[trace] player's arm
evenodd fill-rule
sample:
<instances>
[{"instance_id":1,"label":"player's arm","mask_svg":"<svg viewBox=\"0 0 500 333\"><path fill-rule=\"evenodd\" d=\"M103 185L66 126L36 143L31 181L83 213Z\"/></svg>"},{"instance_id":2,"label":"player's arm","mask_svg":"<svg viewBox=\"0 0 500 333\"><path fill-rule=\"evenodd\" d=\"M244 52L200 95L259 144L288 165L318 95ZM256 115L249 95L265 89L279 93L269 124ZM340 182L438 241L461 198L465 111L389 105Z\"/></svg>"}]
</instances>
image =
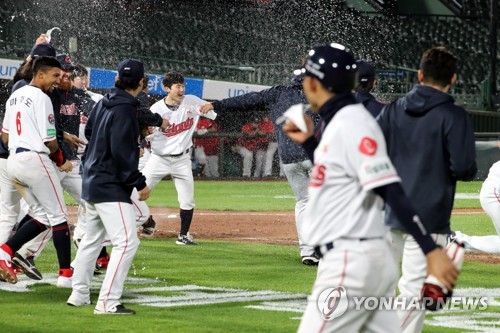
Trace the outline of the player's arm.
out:
<instances>
[{"instance_id":1,"label":"player's arm","mask_svg":"<svg viewBox=\"0 0 500 333\"><path fill-rule=\"evenodd\" d=\"M382 197L391 208L400 222L402 223L408 233L413 236L426 256L427 262L427 269L428 273L434 275L448 290L452 290L458 275L458 270L449 258L435 242L422 223L417 213L399 182L395 182L390 184L378 187L373 189L375 193Z\"/></svg>"},{"instance_id":2,"label":"player's arm","mask_svg":"<svg viewBox=\"0 0 500 333\"><path fill-rule=\"evenodd\" d=\"M9 134L2 130L2 140L5 145L8 145L9 139Z\"/></svg>"},{"instance_id":3,"label":"player's arm","mask_svg":"<svg viewBox=\"0 0 500 333\"><path fill-rule=\"evenodd\" d=\"M318 145L318 142L314 135L314 123L312 119L308 116L304 114L304 118L307 128L307 132L302 132L294 123L289 120L286 121L282 128L285 134L291 138L295 142L301 144L307 154L309 159L314 163L314 152Z\"/></svg>"},{"instance_id":4,"label":"player's arm","mask_svg":"<svg viewBox=\"0 0 500 333\"><path fill-rule=\"evenodd\" d=\"M239 110L248 111L254 111L261 110L267 107L267 105L274 102L279 94L279 87L273 87L257 92L252 92L242 95L215 101L201 106L200 112L205 113L211 110L222 111L235 111Z\"/></svg>"},{"instance_id":5,"label":"player's arm","mask_svg":"<svg viewBox=\"0 0 500 333\"><path fill-rule=\"evenodd\" d=\"M85 142L83 141L77 136L73 134L71 134L65 131L63 131L63 141L69 144L73 147L76 148L80 148L85 146Z\"/></svg>"},{"instance_id":6,"label":"player's arm","mask_svg":"<svg viewBox=\"0 0 500 333\"><path fill-rule=\"evenodd\" d=\"M139 136L139 129L138 127L135 108L128 106L123 106L124 110L116 113L110 128L110 142L111 154L114 164L119 167L118 174L119 179L128 186L137 188L140 191L146 188L146 179L138 169L138 159L139 149L137 139Z\"/></svg>"},{"instance_id":7,"label":"player's arm","mask_svg":"<svg viewBox=\"0 0 500 333\"><path fill-rule=\"evenodd\" d=\"M158 127L165 128L169 126L170 125L168 120L163 118L157 113L152 112L149 108L140 106L138 109L138 113L137 115L139 126L139 128L151 127Z\"/></svg>"},{"instance_id":8,"label":"player's arm","mask_svg":"<svg viewBox=\"0 0 500 333\"><path fill-rule=\"evenodd\" d=\"M48 147L50 152L49 157L60 169L60 171L67 172L73 171L72 170L73 166L71 162L65 158L62 151L59 146L56 138L55 136L52 140L48 141L44 141L44 144Z\"/></svg>"},{"instance_id":9,"label":"player's arm","mask_svg":"<svg viewBox=\"0 0 500 333\"><path fill-rule=\"evenodd\" d=\"M8 122L9 124L9 112L6 111L4 115L4 117L2 125L2 140L6 147L8 145L9 137Z\"/></svg>"}]
</instances>

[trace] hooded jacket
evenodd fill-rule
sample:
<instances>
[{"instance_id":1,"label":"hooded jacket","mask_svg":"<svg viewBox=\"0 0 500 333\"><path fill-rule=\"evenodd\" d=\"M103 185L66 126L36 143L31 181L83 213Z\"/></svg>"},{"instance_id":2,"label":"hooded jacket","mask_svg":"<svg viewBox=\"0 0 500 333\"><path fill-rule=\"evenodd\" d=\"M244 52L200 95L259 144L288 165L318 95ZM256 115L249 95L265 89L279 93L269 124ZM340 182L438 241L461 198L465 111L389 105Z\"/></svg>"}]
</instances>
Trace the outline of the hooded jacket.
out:
<instances>
[{"instance_id":1,"label":"hooded jacket","mask_svg":"<svg viewBox=\"0 0 500 333\"><path fill-rule=\"evenodd\" d=\"M82 198L92 203L113 202L124 202L131 203L130 196L134 186L139 191L146 186L146 178L138 171L139 151L139 129L137 119L137 108L140 102L134 97L122 89L117 88L112 92L107 94L95 107L88 120L85 130L85 135L88 141L83 171Z\"/></svg>"},{"instance_id":2,"label":"hooded jacket","mask_svg":"<svg viewBox=\"0 0 500 333\"><path fill-rule=\"evenodd\" d=\"M371 93L367 92L360 92L362 91L354 93L354 96L357 102L363 104L368 111L374 116L372 117L377 117L380 112L385 105L385 104L378 101Z\"/></svg>"},{"instance_id":3,"label":"hooded jacket","mask_svg":"<svg viewBox=\"0 0 500 333\"><path fill-rule=\"evenodd\" d=\"M454 104L454 100L450 95L428 86L417 85L403 97L386 106L378 116L377 120L385 136L389 156L402 180L402 185L406 193L411 200L428 231L432 233L450 233L450 219L454 198L457 180L472 180L477 172L475 157L475 141L472 123L466 111L462 108ZM387 226L405 230L387 205L385 218Z\"/></svg>"},{"instance_id":4,"label":"hooded jacket","mask_svg":"<svg viewBox=\"0 0 500 333\"><path fill-rule=\"evenodd\" d=\"M301 103L308 104L302 88L302 77L294 77L291 84L286 86L275 86L259 92L251 92L243 95L212 102L215 111L219 112L241 110L245 111L268 110L271 119L272 119L278 144L279 154L282 160L283 164L288 164L300 162L308 159L307 155L301 146L290 139L282 130L283 123L279 125L276 124L276 120L293 105Z\"/></svg>"}]
</instances>

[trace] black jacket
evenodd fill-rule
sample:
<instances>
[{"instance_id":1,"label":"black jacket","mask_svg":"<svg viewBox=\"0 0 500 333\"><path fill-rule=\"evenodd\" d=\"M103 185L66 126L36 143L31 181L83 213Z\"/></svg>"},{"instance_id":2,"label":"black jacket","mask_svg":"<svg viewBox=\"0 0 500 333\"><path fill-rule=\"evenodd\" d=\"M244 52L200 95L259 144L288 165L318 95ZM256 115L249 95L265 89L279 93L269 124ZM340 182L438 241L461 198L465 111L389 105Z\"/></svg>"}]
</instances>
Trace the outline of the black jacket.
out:
<instances>
[{"instance_id":1,"label":"black jacket","mask_svg":"<svg viewBox=\"0 0 500 333\"><path fill-rule=\"evenodd\" d=\"M163 118L159 114L151 112L150 109L148 95L142 91L137 97L140 103L138 109L139 113L138 114L138 118L139 128L141 129L148 126L153 126L160 127L163 122Z\"/></svg>"},{"instance_id":2,"label":"black jacket","mask_svg":"<svg viewBox=\"0 0 500 333\"><path fill-rule=\"evenodd\" d=\"M130 196L134 187L141 191L146 185L146 178L138 171L139 151L138 147L139 131L137 119L137 108L140 102L124 90L116 88L112 93L108 93L96 106L90 116L85 129L85 135L88 141L83 171L82 198L90 202L98 203L107 202L124 202L131 203Z\"/></svg>"},{"instance_id":3,"label":"black jacket","mask_svg":"<svg viewBox=\"0 0 500 333\"><path fill-rule=\"evenodd\" d=\"M375 117L377 117L380 112L385 105L385 104L378 101L373 95L368 92L355 92L354 96L357 102L363 104L368 111Z\"/></svg>"},{"instance_id":4,"label":"black jacket","mask_svg":"<svg viewBox=\"0 0 500 333\"><path fill-rule=\"evenodd\" d=\"M267 109L271 119L272 119L278 144L279 153L283 163L288 164L300 162L308 159L307 155L300 145L293 142L282 130L283 124L276 126L276 120L293 105L300 103L308 104L303 92L301 79L297 76L289 86L277 86L258 92L253 92L243 95L212 102L215 111L220 112L237 110L252 111Z\"/></svg>"},{"instance_id":5,"label":"black jacket","mask_svg":"<svg viewBox=\"0 0 500 333\"><path fill-rule=\"evenodd\" d=\"M395 101L385 107L377 119L386 139L388 154L402 180L402 186L415 207L425 226L432 233L448 233L450 229L450 217L453 204L457 180L472 180L477 170L475 158L475 141L472 123L466 111L455 104L451 96L428 86L416 85L406 96ZM404 229L388 205L385 216L386 224L393 228Z\"/></svg>"},{"instance_id":6,"label":"black jacket","mask_svg":"<svg viewBox=\"0 0 500 333\"><path fill-rule=\"evenodd\" d=\"M87 95L83 89L72 87L71 89L66 90L55 88L52 93L58 95L59 103L59 110L55 110L56 120L63 131L74 135L79 136L79 130L82 115L88 116L95 104L95 102ZM71 160L77 159L77 149L60 139L58 143L61 148L66 159Z\"/></svg>"}]
</instances>

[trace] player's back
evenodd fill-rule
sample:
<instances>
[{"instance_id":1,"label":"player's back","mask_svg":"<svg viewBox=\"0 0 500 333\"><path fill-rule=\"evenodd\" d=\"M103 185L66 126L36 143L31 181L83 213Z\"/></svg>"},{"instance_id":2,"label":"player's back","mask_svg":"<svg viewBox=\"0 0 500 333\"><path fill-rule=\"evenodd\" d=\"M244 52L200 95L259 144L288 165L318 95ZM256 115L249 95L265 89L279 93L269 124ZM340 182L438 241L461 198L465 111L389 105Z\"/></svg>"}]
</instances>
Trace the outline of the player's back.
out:
<instances>
[{"instance_id":1,"label":"player's back","mask_svg":"<svg viewBox=\"0 0 500 333\"><path fill-rule=\"evenodd\" d=\"M29 85L27 85L15 91L9 98L6 104L6 112L3 125L3 130L9 133L9 148L11 151L18 148L22 148L42 153L51 153L44 143L53 140L56 134L54 125L55 121L52 105L49 97L39 88Z\"/></svg>"},{"instance_id":2,"label":"player's back","mask_svg":"<svg viewBox=\"0 0 500 333\"><path fill-rule=\"evenodd\" d=\"M384 201L370 189L400 181L387 155L383 135L373 116L361 104L347 105L338 111L331 122L326 126L319 144L315 151L314 158L315 165L312 172L309 190L309 202L307 208L307 213L310 218L303 232L304 241L311 245L320 245L342 238L371 238L384 237L387 231L384 226L381 211Z\"/></svg>"},{"instance_id":3,"label":"player's back","mask_svg":"<svg viewBox=\"0 0 500 333\"><path fill-rule=\"evenodd\" d=\"M429 231L435 233L449 233L449 221L454 198L456 179L469 180L474 176L476 168L475 157L474 135L471 122L466 111L460 107L454 105L454 100L450 95L428 86L417 85L404 97L386 106L377 119L384 133L387 143L389 155L401 178L403 187ZM386 215L386 220L391 227L396 227L404 230L389 208Z\"/></svg>"}]
</instances>

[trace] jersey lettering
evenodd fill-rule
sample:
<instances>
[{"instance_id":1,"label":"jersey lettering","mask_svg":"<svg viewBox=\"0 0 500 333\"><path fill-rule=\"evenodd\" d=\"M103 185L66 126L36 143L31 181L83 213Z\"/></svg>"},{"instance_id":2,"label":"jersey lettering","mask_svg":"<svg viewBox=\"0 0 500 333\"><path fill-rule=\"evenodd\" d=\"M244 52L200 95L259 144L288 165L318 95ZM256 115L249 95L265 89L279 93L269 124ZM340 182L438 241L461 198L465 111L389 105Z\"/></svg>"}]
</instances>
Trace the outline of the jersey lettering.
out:
<instances>
[{"instance_id":1,"label":"jersey lettering","mask_svg":"<svg viewBox=\"0 0 500 333\"><path fill-rule=\"evenodd\" d=\"M63 105L63 103L60 107L60 114L67 115L77 115L77 111L76 106L74 103L69 105Z\"/></svg>"},{"instance_id":2,"label":"jersey lettering","mask_svg":"<svg viewBox=\"0 0 500 333\"><path fill-rule=\"evenodd\" d=\"M192 118L188 118L187 120L182 122L178 124L172 124L164 130L163 129L164 134L168 137L171 137L181 133L185 131L187 131L192 127L194 123L194 119Z\"/></svg>"},{"instance_id":3,"label":"jersey lettering","mask_svg":"<svg viewBox=\"0 0 500 333\"><path fill-rule=\"evenodd\" d=\"M88 118L88 117L83 114L81 114L80 119L80 124L82 125L87 124Z\"/></svg>"},{"instance_id":4,"label":"jersey lettering","mask_svg":"<svg viewBox=\"0 0 500 333\"><path fill-rule=\"evenodd\" d=\"M324 165L314 165L314 166L311 173L311 177L310 186L315 187L319 187L323 185L324 183L326 166Z\"/></svg>"},{"instance_id":5,"label":"jersey lettering","mask_svg":"<svg viewBox=\"0 0 500 333\"><path fill-rule=\"evenodd\" d=\"M25 104L27 107L31 107L32 101L29 97L27 98L26 99Z\"/></svg>"},{"instance_id":6,"label":"jersey lettering","mask_svg":"<svg viewBox=\"0 0 500 333\"><path fill-rule=\"evenodd\" d=\"M21 123L21 113L19 112L17 112L16 119L16 128L18 135L21 135L22 130Z\"/></svg>"}]
</instances>

